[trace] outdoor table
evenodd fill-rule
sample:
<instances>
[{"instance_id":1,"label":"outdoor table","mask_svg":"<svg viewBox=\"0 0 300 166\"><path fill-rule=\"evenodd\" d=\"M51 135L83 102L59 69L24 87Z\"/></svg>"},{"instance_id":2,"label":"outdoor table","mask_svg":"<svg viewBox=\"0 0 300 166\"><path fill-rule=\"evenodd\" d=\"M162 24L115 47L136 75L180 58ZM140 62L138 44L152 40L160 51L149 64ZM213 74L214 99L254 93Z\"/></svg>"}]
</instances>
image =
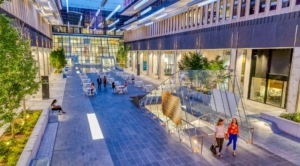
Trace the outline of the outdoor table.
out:
<instances>
[{"instance_id":1,"label":"outdoor table","mask_svg":"<svg viewBox=\"0 0 300 166\"><path fill-rule=\"evenodd\" d=\"M81 80L83 85L84 82L85 83L90 83L90 79L83 79Z\"/></svg>"},{"instance_id":2,"label":"outdoor table","mask_svg":"<svg viewBox=\"0 0 300 166\"><path fill-rule=\"evenodd\" d=\"M135 81L135 85L138 87L142 87L143 81Z\"/></svg>"},{"instance_id":3,"label":"outdoor table","mask_svg":"<svg viewBox=\"0 0 300 166\"><path fill-rule=\"evenodd\" d=\"M83 83L83 87L91 86L90 85L91 83Z\"/></svg>"},{"instance_id":4,"label":"outdoor table","mask_svg":"<svg viewBox=\"0 0 300 166\"><path fill-rule=\"evenodd\" d=\"M88 87L87 86L86 91L87 89L89 94L87 95L91 95L91 92L92 88Z\"/></svg>"},{"instance_id":5,"label":"outdoor table","mask_svg":"<svg viewBox=\"0 0 300 166\"><path fill-rule=\"evenodd\" d=\"M116 86L116 92L119 93L123 93L122 89L125 87L122 85L118 85L120 86Z\"/></svg>"},{"instance_id":6,"label":"outdoor table","mask_svg":"<svg viewBox=\"0 0 300 166\"><path fill-rule=\"evenodd\" d=\"M146 86L145 84L145 88L146 92L150 92L151 91L153 86L151 84L147 84Z\"/></svg>"}]
</instances>

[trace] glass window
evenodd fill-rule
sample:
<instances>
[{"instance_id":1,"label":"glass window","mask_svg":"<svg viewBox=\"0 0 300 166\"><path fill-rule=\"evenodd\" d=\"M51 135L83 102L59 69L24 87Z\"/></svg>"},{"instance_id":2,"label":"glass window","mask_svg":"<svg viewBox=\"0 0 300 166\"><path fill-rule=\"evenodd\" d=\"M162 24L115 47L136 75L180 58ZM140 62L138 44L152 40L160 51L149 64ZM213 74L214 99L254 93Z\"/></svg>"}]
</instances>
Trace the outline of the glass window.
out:
<instances>
[{"instance_id":1,"label":"glass window","mask_svg":"<svg viewBox=\"0 0 300 166\"><path fill-rule=\"evenodd\" d=\"M289 7L290 3L290 0L282 0L282 8Z\"/></svg>"},{"instance_id":2,"label":"glass window","mask_svg":"<svg viewBox=\"0 0 300 166\"><path fill-rule=\"evenodd\" d=\"M265 0L260 0L259 9L259 13L261 13L265 11Z\"/></svg>"},{"instance_id":3,"label":"glass window","mask_svg":"<svg viewBox=\"0 0 300 166\"><path fill-rule=\"evenodd\" d=\"M194 18L193 25L195 26L197 22L197 12L195 8L194 11L194 15L193 13Z\"/></svg>"},{"instance_id":4,"label":"glass window","mask_svg":"<svg viewBox=\"0 0 300 166\"><path fill-rule=\"evenodd\" d=\"M233 7L233 12L232 17L234 20L237 16L238 4L238 0L234 0Z\"/></svg>"},{"instance_id":5,"label":"glass window","mask_svg":"<svg viewBox=\"0 0 300 166\"><path fill-rule=\"evenodd\" d=\"M277 4L277 0L271 0L270 3L270 11L275 10L276 10Z\"/></svg>"},{"instance_id":6,"label":"glass window","mask_svg":"<svg viewBox=\"0 0 300 166\"><path fill-rule=\"evenodd\" d=\"M217 22L216 21L217 7L217 2L214 2L213 13L213 23Z\"/></svg>"},{"instance_id":7,"label":"glass window","mask_svg":"<svg viewBox=\"0 0 300 166\"><path fill-rule=\"evenodd\" d=\"M210 24L211 18L211 4L208 4L208 11L207 15L208 13L207 20L207 24Z\"/></svg>"},{"instance_id":8,"label":"glass window","mask_svg":"<svg viewBox=\"0 0 300 166\"><path fill-rule=\"evenodd\" d=\"M189 26L193 25L192 24L192 10L190 10L189 13Z\"/></svg>"},{"instance_id":9,"label":"glass window","mask_svg":"<svg viewBox=\"0 0 300 166\"><path fill-rule=\"evenodd\" d=\"M242 0L241 3L241 11L240 15L241 17L245 16L246 11L245 13L246 9L246 0Z\"/></svg>"},{"instance_id":10,"label":"glass window","mask_svg":"<svg viewBox=\"0 0 300 166\"><path fill-rule=\"evenodd\" d=\"M206 24L205 23L205 6L203 6L202 9L202 25Z\"/></svg>"},{"instance_id":11,"label":"glass window","mask_svg":"<svg viewBox=\"0 0 300 166\"><path fill-rule=\"evenodd\" d=\"M225 19L228 20L230 16L230 0L228 0L226 6L226 8Z\"/></svg>"},{"instance_id":12,"label":"glass window","mask_svg":"<svg viewBox=\"0 0 300 166\"><path fill-rule=\"evenodd\" d=\"M300 0L296 0L296 5L299 5L300 4Z\"/></svg>"},{"instance_id":13,"label":"glass window","mask_svg":"<svg viewBox=\"0 0 300 166\"><path fill-rule=\"evenodd\" d=\"M184 25L184 12L181 16L182 20L181 18L181 29L183 29Z\"/></svg>"},{"instance_id":14,"label":"glass window","mask_svg":"<svg viewBox=\"0 0 300 166\"><path fill-rule=\"evenodd\" d=\"M249 15L251 15L255 13L255 0L250 0L250 4Z\"/></svg>"},{"instance_id":15,"label":"glass window","mask_svg":"<svg viewBox=\"0 0 300 166\"><path fill-rule=\"evenodd\" d=\"M198 24L200 24L201 20L201 8L199 6L198 11Z\"/></svg>"},{"instance_id":16,"label":"glass window","mask_svg":"<svg viewBox=\"0 0 300 166\"><path fill-rule=\"evenodd\" d=\"M223 0L220 0L219 14L219 21L222 21L223 13L223 2L224 4Z\"/></svg>"}]
</instances>

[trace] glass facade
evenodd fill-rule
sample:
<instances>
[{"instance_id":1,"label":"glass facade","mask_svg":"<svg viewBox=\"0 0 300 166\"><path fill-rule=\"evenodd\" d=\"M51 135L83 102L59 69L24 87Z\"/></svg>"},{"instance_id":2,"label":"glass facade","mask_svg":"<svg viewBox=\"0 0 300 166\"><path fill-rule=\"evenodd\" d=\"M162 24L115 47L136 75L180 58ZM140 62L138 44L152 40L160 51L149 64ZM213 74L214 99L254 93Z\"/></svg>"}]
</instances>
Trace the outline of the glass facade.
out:
<instances>
[{"instance_id":1,"label":"glass facade","mask_svg":"<svg viewBox=\"0 0 300 166\"><path fill-rule=\"evenodd\" d=\"M101 64L104 66L113 66L115 63L115 59L118 48L119 42L119 38L100 37L84 36L61 35L53 35L53 48L55 49L60 47L64 48L66 55L66 57L71 59L73 63L86 64Z\"/></svg>"}]
</instances>

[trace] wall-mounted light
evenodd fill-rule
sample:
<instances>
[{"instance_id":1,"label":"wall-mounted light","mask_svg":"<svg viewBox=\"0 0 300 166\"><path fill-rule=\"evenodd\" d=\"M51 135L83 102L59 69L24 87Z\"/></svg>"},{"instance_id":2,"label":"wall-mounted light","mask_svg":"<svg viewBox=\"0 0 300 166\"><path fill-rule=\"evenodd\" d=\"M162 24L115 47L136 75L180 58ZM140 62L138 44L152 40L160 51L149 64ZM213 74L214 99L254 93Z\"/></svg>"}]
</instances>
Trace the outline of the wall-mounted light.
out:
<instances>
[{"instance_id":1,"label":"wall-mounted light","mask_svg":"<svg viewBox=\"0 0 300 166\"><path fill-rule=\"evenodd\" d=\"M109 15L105 20L107 21L118 11L121 6L122 5L118 5Z\"/></svg>"},{"instance_id":2,"label":"wall-mounted light","mask_svg":"<svg viewBox=\"0 0 300 166\"><path fill-rule=\"evenodd\" d=\"M102 25L102 23L100 23L99 22L98 27L101 27Z\"/></svg>"},{"instance_id":3,"label":"wall-mounted light","mask_svg":"<svg viewBox=\"0 0 300 166\"><path fill-rule=\"evenodd\" d=\"M41 10L42 14L45 16L46 16L46 12L45 14L44 10Z\"/></svg>"},{"instance_id":4,"label":"wall-mounted light","mask_svg":"<svg viewBox=\"0 0 300 166\"><path fill-rule=\"evenodd\" d=\"M148 2L148 0L142 0L142 1L138 3L138 4L134 6L134 10L138 9L140 7L144 4Z\"/></svg>"},{"instance_id":5,"label":"wall-mounted light","mask_svg":"<svg viewBox=\"0 0 300 166\"><path fill-rule=\"evenodd\" d=\"M146 24L144 25L147 26L154 24L153 23L155 22L150 22Z\"/></svg>"},{"instance_id":6,"label":"wall-mounted light","mask_svg":"<svg viewBox=\"0 0 300 166\"><path fill-rule=\"evenodd\" d=\"M166 9L164 8L161 9L146 17L140 20L139 19L139 23L141 23L156 15L164 11Z\"/></svg>"},{"instance_id":7,"label":"wall-mounted light","mask_svg":"<svg viewBox=\"0 0 300 166\"><path fill-rule=\"evenodd\" d=\"M53 10L52 6L50 1L48 1L48 5L51 10Z\"/></svg>"},{"instance_id":8,"label":"wall-mounted light","mask_svg":"<svg viewBox=\"0 0 300 166\"><path fill-rule=\"evenodd\" d=\"M115 21L109 25L108 26L108 27L112 27L114 25L119 22L119 19Z\"/></svg>"},{"instance_id":9,"label":"wall-mounted light","mask_svg":"<svg viewBox=\"0 0 300 166\"><path fill-rule=\"evenodd\" d=\"M114 29L109 30L108 33L113 31L117 28L112 28Z\"/></svg>"},{"instance_id":10,"label":"wall-mounted light","mask_svg":"<svg viewBox=\"0 0 300 166\"><path fill-rule=\"evenodd\" d=\"M141 12L141 15L143 15L152 10L152 7L148 7L148 8Z\"/></svg>"},{"instance_id":11,"label":"wall-mounted light","mask_svg":"<svg viewBox=\"0 0 300 166\"><path fill-rule=\"evenodd\" d=\"M169 14L165 13L161 15L157 17L156 16L156 20L157 20L164 17L168 15Z\"/></svg>"},{"instance_id":12,"label":"wall-mounted light","mask_svg":"<svg viewBox=\"0 0 300 166\"><path fill-rule=\"evenodd\" d=\"M98 9L95 15L97 17L99 15L100 11L100 9Z\"/></svg>"}]
</instances>

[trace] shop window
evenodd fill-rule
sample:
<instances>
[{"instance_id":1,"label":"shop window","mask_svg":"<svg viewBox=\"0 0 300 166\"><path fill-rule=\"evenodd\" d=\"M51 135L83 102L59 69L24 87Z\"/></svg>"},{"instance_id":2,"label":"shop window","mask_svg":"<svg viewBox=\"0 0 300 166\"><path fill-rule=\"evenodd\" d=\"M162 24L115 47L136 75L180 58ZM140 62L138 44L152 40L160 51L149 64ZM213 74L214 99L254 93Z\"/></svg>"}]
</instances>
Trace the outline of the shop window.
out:
<instances>
[{"instance_id":1,"label":"shop window","mask_svg":"<svg viewBox=\"0 0 300 166\"><path fill-rule=\"evenodd\" d=\"M241 10L240 17L241 17L245 16L246 10L246 0L242 0L241 3Z\"/></svg>"},{"instance_id":2,"label":"shop window","mask_svg":"<svg viewBox=\"0 0 300 166\"><path fill-rule=\"evenodd\" d=\"M206 24L205 23L205 6L203 6L202 9L202 25Z\"/></svg>"},{"instance_id":3,"label":"shop window","mask_svg":"<svg viewBox=\"0 0 300 166\"><path fill-rule=\"evenodd\" d=\"M223 13L223 7L224 3L223 0L220 0L219 13L219 21L222 21Z\"/></svg>"},{"instance_id":4,"label":"shop window","mask_svg":"<svg viewBox=\"0 0 300 166\"><path fill-rule=\"evenodd\" d=\"M226 11L225 16L225 20L228 20L230 17L230 0L228 0L227 4L226 5Z\"/></svg>"},{"instance_id":5,"label":"shop window","mask_svg":"<svg viewBox=\"0 0 300 166\"><path fill-rule=\"evenodd\" d=\"M290 3L290 0L282 0L282 8L284 8L289 7Z\"/></svg>"},{"instance_id":6,"label":"shop window","mask_svg":"<svg viewBox=\"0 0 300 166\"><path fill-rule=\"evenodd\" d=\"M271 0L270 3L270 11L275 10L276 10L277 4L277 0Z\"/></svg>"},{"instance_id":7,"label":"shop window","mask_svg":"<svg viewBox=\"0 0 300 166\"><path fill-rule=\"evenodd\" d=\"M235 19L237 16L238 4L238 0L234 0L233 6L232 19Z\"/></svg>"},{"instance_id":8,"label":"shop window","mask_svg":"<svg viewBox=\"0 0 300 166\"><path fill-rule=\"evenodd\" d=\"M214 2L213 13L213 23L217 22L216 21L217 9L217 2Z\"/></svg>"},{"instance_id":9,"label":"shop window","mask_svg":"<svg viewBox=\"0 0 300 166\"><path fill-rule=\"evenodd\" d=\"M259 9L259 13L261 13L265 11L265 0L260 0Z\"/></svg>"},{"instance_id":10,"label":"shop window","mask_svg":"<svg viewBox=\"0 0 300 166\"><path fill-rule=\"evenodd\" d=\"M211 18L211 4L208 4L208 11L207 16L208 14L207 19L207 24L210 24Z\"/></svg>"}]
</instances>

